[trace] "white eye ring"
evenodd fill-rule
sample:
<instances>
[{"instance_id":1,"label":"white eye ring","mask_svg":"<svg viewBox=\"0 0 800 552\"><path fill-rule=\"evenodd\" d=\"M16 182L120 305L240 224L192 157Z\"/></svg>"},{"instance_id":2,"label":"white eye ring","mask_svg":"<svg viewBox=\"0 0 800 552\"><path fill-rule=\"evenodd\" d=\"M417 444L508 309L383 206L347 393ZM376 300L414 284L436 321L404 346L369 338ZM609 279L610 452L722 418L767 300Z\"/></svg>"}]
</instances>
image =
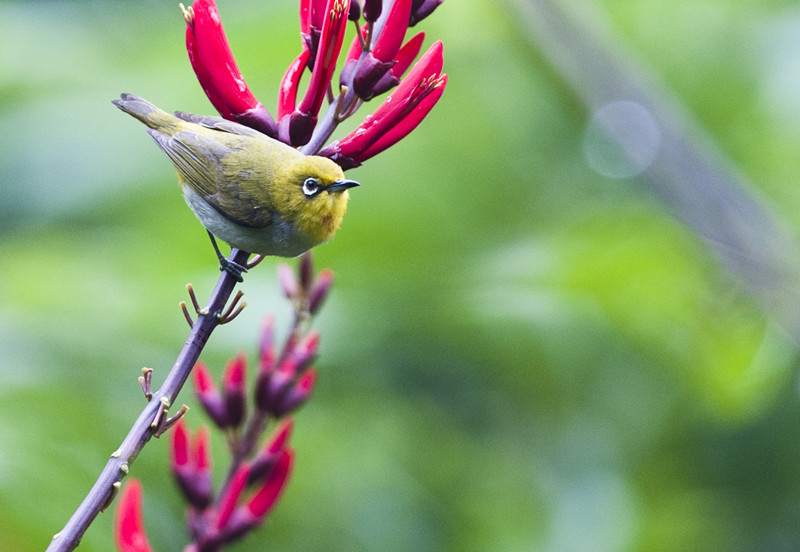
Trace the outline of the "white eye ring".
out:
<instances>
[{"instance_id":1,"label":"white eye ring","mask_svg":"<svg viewBox=\"0 0 800 552\"><path fill-rule=\"evenodd\" d=\"M316 194L320 191L320 186L318 181L314 178L307 178L303 184L302 190L305 195L310 197Z\"/></svg>"}]
</instances>

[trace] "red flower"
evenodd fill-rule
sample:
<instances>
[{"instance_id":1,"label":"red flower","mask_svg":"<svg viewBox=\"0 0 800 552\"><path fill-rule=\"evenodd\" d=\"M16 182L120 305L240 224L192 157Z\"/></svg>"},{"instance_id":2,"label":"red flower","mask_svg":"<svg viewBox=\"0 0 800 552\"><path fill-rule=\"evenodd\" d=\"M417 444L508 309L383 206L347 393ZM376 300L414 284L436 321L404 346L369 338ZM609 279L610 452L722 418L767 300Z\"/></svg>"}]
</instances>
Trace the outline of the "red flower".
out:
<instances>
[{"instance_id":1,"label":"red flower","mask_svg":"<svg viewBox=\"0 0 800 552\"><path fill-rule=\"evenodd\" d=\"M139 481L135 479L131 479L121 492L115 514L114 527L114 539L119 552L153 552L146 535L144 527L142 511L142 487Z\"/></svg>"},{"instance_id":2,"label":"red flower","mask_svg":"<svg viewBox=\"0 0 800 552\"><path fill-rule=\"evenodd\" d=\"M187 24L186 43L190 61L197 77L209 100L224 118L237 121L271 136L277 135L275 121L263 106L250 91L236 63L222 26L218 10L214 0L196 0L192 6L184 10L184 16Z\"/></svg>"},{"instance_id":3,"label":"red flower","mask_svg":"<svg viewBox=\"0 0 800 552\"><path fill-rule=\"evenodd\" d=\"M443 62L441 41L437 41L425 54L395 90L372 115L367 117L363 123L344 138L333 143L321 151L320 155L327 156L336 161L345 168L355 167L399 141L411 132L425 117L441 96L446 85L447 75L441 73Z\"/></svg>"},{"instance_id":4,"label":"red flower","mask_svg":"<svg viewBox=\"0 0 800 552\"><path fill-rule=\"evenodd\" d=\"M441 74L441 44L433 45L439 58L422 63L422 68L429 68L432 62L438 62L438 69L400 79L421 49L425 34L419 33L403 45L407 30L430 14L443 0L364 0L363 6L350 0L300 0L300 32L304 47L283 75L278 94L277 124L248 88L236 64L224 32L214 0L197 0L184 12L187 23L186 41L191 63L206 94L223 117L240 122L295 147L303 146L303 153L326 155L347 169L354 167L402 139L416 127L439 99L446 83L446 75ZM340 122L353 114L363 102L388 91L400 84L400 89L373 115L367 118L356 132L324 149L324 145ZM355 22L358 33L343 62L339 94L330 85L341 49L348 18ZM311 74L304 95L298 100L300 82L307 67ZM331 105L321 120L320 115L326 95Z\"/></svg>"},{"instance_id":5,"label":"red flower","mask_svg":"<svg viewBox=\"0 0 800 552\"><path fill-rule=\"evenodd\" d=\"M295 146L305 145L310 138L317 123L317 118L323 101L328 90L341 48L348 19L350 0L328 0L324 14L319 42L316 49L311 78L304 97L291 114L284 115L279 122L279 136L281 140ZM309 18L311 28L314 29L314 17L317 11L312 11ZM283 102L293 103L292 97L283 97ZM296 86L289 87L296 93Z\"/></svg>"}]
</instances>

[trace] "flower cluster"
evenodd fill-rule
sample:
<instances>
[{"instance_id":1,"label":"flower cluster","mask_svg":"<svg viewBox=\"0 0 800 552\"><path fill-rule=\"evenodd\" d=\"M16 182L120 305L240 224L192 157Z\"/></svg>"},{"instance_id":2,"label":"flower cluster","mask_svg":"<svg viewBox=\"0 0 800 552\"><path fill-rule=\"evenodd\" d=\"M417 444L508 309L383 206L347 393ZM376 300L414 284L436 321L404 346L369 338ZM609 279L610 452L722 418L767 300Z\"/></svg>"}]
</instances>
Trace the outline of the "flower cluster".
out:
<instances>
[{"instance_id":1,"label":"flower cluster","mask_svg":"<svg viewBox=\"0 0 800 552\"><path fill-rule=\"evenodd\" d=\"M346 169L355 167L404 138L422 121L442 95L448 76L442 73L442 42L435 42L409 71L423 44L424 33L418 33L404 43L407 30L432 13L443 0L363 0L363 5L357 0L300 0L300 16L301 52L289 66L280 83L276 118L257 100L247 85L234 59L214 0L197 0L183 12L187 24L186 43L190 60L199 81L210 101L224 118L237 121L310 154L319 154L330 158ZM364 102L396 88L380 107L350 134L324 147L337 125L356 111ZM348 21L353 21L356 32L342 64L337 91L332 87L333 77L344 40ZM304 94L300 95L300 80L307 70L310 74ZM329 102L328 111L320 115L326 96Z\"/></svg>"},{"instance_id":2,"label":"flower cluster","mask_svg":"<svg viewBox=\"0 0 800 552\"><path fill-rule=\"evenodd\" d=\"M284 293L293 305L294 317L290 330L282 347L276 347L273 317L265 319L259 351L259 370L252 389L248 389L247 358L241 353L228 363L218 384L205 364L199 361L194 367L192 379L196 399L215 426L226 434L231 460L226 479L218 492L214 491L210 445L210 428L201 426L194 434L180 417L170 434L171 471L187 505L187 523L192 540L185 552L213 552L238 539L264 522L278 501L289 480L295 454L289 443L294 421L290 416L308 400L313 390L317 372L311 365L317 354L320 338L318 332L309 329L311 319L320 309L332 286L333 276L330 270L325 269L314 275L310 252L301 257L297 274L286 265L279 266L279 279ZM115 527L115 539L120 552L152 552L143 525L141 485L135 480L125 487L118 505ZM275 424L270 436L263 440L264 431Z\"/></svg>"}]
</instances>

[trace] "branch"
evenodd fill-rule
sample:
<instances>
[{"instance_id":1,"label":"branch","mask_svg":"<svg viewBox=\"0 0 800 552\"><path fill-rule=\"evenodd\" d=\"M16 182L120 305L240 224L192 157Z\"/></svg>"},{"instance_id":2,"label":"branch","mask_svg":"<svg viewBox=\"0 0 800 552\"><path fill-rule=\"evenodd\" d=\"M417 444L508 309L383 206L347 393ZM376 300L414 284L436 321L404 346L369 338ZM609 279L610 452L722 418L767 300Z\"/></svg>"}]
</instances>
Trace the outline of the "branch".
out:
<instances>
[{"instance_id":1,"label":"branch","mask_svg":"<svg viewBox=\"0 0 800 552\"><path fill-rule=\"evenodd\" d=\"M85 532L98 514L106 509L114 499L120 482L129 471L130 466L148 441L159 431L161 423L166 419L165 412L175 401L212 332L220 323L220 318L237 282L229 273L223 271L205 308L198 313L198 317L175 363L166 378L161 388L154 393L118 449L114 451L92 488L63 529L53 537L47 552L68 552L76 548ZM247 264L249 253L233 248L228 260L241 265Z\"/></svg>"}]
</instances>

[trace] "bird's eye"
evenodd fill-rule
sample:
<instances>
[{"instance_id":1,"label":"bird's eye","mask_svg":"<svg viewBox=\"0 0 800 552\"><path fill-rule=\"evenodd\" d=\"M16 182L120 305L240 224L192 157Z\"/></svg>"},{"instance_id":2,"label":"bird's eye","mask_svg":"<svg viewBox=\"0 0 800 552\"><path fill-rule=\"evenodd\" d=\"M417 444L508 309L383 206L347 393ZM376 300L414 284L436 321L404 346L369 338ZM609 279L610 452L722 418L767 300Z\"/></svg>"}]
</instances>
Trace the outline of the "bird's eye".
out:
<instances>
[{"instance_id":1,"label":"bird's eye","mask_svg":"<svg viewBox=\"0 0 800 552\"><path fill-rule=\"evenodd\" d=\"M312 196L319 192L320 188L319 182L314 178L307 178L304 182L302 188L303 193L307 196Z\"/></svg>"}]
</instances>

